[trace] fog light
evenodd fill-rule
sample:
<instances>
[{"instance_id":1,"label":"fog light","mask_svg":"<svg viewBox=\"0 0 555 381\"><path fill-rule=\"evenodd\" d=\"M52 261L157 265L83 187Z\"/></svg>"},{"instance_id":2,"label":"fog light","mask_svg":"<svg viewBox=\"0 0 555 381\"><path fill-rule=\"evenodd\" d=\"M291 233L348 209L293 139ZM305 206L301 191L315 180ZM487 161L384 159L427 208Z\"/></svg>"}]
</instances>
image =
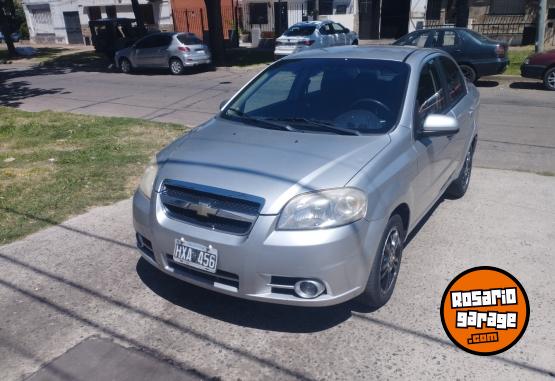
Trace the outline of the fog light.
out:
<instances>
[{"instance_id":1,"label":"fog light","mask_svg":"<svg viewBox=\"0 0 555 381\"><path fill-rule=\"evenodd\" d=\"M314 298L322 294L325 288L322 282L315 280L302 280L295 283L294 288L295 293L300 297L309 299Z\"/></svg>"}]
</instances>

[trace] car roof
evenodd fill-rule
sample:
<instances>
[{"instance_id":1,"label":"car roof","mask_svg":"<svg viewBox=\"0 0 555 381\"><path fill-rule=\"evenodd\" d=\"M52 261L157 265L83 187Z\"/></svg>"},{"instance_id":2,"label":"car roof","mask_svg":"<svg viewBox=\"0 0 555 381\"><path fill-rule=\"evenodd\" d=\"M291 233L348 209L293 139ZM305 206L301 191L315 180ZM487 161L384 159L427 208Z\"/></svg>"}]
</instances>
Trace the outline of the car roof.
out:
<instances>
[{"instance_id":1,"label":"car roof","mask_svg":"<svg viewBox=\"0 0 555 381\"><path fill-rule=\"evenodd\" d=\"M330 20L316 20L314 21L306 21L298 22L292 25L293 26L317 26L322 25L327 23L331 23L334 21Z\"/></svg>"},{"instance_id":2,"label":"car roof","mask_svg":"<svg viewBox=\"0 0 555 381\"><path fill-rule=\"evenodd\" d=\"M435 49L420 48L409 46L375 45L357 46L349 45L351 46L344 46L327 48L311 49L285 57L284 59L311 58L341 58L364 59L374 59L396 61L401 62L405 61L408 56L415 52L422 53L426 55L435 52L439 51Z\"/></svg>"}]
</instances>

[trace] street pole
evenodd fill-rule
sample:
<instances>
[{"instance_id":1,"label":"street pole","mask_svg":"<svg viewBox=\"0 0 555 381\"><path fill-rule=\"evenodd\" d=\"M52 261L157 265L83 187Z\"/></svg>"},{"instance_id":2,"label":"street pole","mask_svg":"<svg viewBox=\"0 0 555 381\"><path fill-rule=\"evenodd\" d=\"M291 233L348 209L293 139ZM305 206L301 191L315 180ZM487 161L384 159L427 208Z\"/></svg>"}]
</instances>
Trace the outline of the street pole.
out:
<instances>
[{"instance_id":1,"label":"street pole","mask_svg":"<svg viewBox=\"0 0 555 381\"><path fill-rule=\"evenodd\" d=\"M547 0L540 0L538 15L537 30L537 38L535 48L536 53L544 51L545 33L545 26L547 7Z\"/></svg>"}]
</instances>

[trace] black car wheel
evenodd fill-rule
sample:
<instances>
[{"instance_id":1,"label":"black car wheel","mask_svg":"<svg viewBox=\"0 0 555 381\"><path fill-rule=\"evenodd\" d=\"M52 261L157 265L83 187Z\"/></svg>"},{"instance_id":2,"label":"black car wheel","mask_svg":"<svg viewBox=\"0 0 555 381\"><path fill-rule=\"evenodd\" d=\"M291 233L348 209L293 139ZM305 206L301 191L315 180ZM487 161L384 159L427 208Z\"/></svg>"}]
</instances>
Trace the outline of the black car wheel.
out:
<instances>
[{"instance_id":1,"label":"black car wheel","mask_svg":"<svg viewBox=\"0 0 555 381\"><path fill-rule=\"evenodd\" d=\"M365 306L376 309L386 304L393 293L400 267L405 236L403 221L399 215L393 215L388 222L383 234L378 251L375 257L365 290L356 300Z\"/></svg>"},{"instance_id":2,"label":"black car wheel","mask_svg":"<svg viewBox=\"0 0 555 381\"><path fill-rule=\"evenodd\" d=\"M120 68L122 72L127 74L131 72L132 70L132 66L130 61L126 58L122 58L120 61Z\"/></svg>"},{"instance_id":3,"label":"black car wheel","mask_svg":"<svg viewBox=\"0 0 555 381\"><path fill-rule=\"evenodd\" d=\"M470 180L472 168L473 156L475 148L474 142L469 149L465 157L464 163L458 176L448 188L446 192L446 195L452 198L458 199L464 196L468 188Z\"/></svg>"},{"instance_id":4,"label":"black car wheel","mask_svg":"<svg viewBox=\"0 0 555 381\"><path fill-rule=\"evenodd\" d=\"M545 74L544 75L544 84L547 89L553 91L555 91L555 67L551 68L552 69L547 70Z\"/></svg>"},{"instance_id":5,"label":"black car wheel","mask_svg":"<svg viewBox=\"0 0 555 381\"><path fill-rule=\"evenodd\" d=\"M183 64L181 60L177 58L174 58L170 60L169 65L170 70L172 74L177 75L182 74L184 68Z\"/></svg>"},{"instance_id":6,"label":"black car wheel","mask_svg":"<svg viewBox=\"0 0 555 381\"><path fill-rule=\"evenodd\" d=\"M464 76L467 80L468 82L472 83L476 82L478 78L476 72L474 68L468 65L464 64L463 64L461 65L460 66L461 70Z\"/></svg>"}]
</instances>

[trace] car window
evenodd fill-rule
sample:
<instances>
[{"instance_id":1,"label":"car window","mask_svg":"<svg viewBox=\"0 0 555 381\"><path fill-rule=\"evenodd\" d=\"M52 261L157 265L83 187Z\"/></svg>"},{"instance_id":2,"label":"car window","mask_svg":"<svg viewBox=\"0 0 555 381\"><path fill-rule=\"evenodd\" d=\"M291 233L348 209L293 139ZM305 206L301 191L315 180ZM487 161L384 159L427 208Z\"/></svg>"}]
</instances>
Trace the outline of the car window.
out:
<instances>
[{"instance_id":1,"label":"car window","mask_svg":"<svg viewBox=\"0 0 555 381\"><path fill-rule=\"evenodd\" d=\"M444 72L446 80L447 89L447 96L449 97L450 105L456 104L466 93L466 89L464 77L462 75L458 66L455 62L448 58L444 56L440 57L440 62Z\"/></svg>"},{"instance_id":2,"label":"car window","mask_svg":"<svg viewBox=\"0 0 555 381\"><path fill-rule=\"evenodd\" d=\"M243 112L246 113L251 113L264 108L264 107L284 101L288 98L296 76L290 71L283 70L275 73L267 78L256 91L256 96L250 98L245 102Z\"/></svg>"},{"instance_id":3,"label":"car window","mask_svg":"<svg viewBox=\"0 0 555 381\"><path fill-rule=\"evenodd\" d=\"M201 40L193 34L180 34L176 37L180 42L186 45L197 45L202 44L202 40Z\"/></svg>"},{"instance_id":4,"label":"car window","mask_svg":"<svg viewBox=\"0 0 555 381\"><path fill-rule=\"evenodd\" d=\"M459 44L459 38L456 32L454 31L444 31L443 33L443 37L442 46L444 47L455 46Z\"/></svg>"},{"instance_id":5,"label":"car window","mask_svg":"<svg viewBox=\"0 0 555 381\"><path fill-rule=\"evenodd\" d=\"M316 27L315 25L303 24L299 24L301 25L294 25L284 32L285 37L286 36L309 36L315 31Z\"/></svg>"},{"instance_id":6,"label":"car window","mask_svg":"<svg viewBox=\"0 0 555 381\"><path fill-rule=\"evenodd\" d=\"M155 36L148 36L142 39L137 42L135 47L138 48L149 48L154 46L155 42Z\"/></svg>"},{"instance_id":7,"label":"car window","mask_svg":"<svg viewBox=\"0 0 555 381\"><path fill-rule=\"evenodd\" d=\"M410 68L406 63L383 60L326 58L307 58L305 59L291 59L279 61L270 67L260 76L252 82L222 111L221 116L232 119L238 119L247 124L254 123L252 118L276 121L289 125L296 129L314 127L313 122L369 134L385 133L395 126L402 110Z\"/></svg>"},{"instance_id":8,"label":"car window","mask_svg":"<svg viewBox=\"0 0 555 381\"><path fill-rule=\"evenodd\" d=\"M426 32L422 32L416 33L408 37L402 44L403 45L420 47L424 47L426 46L426 42L429 36L429 31L424 31Z\"/></svg>"},{"instance_id":9,"label":"car window","mask_svg":"<svg viewBox=\"0 0 555 381\"><path fill-rule=\"evenodd\" d=\"M445 111L446 102L444 89L442 87L441 78L436 63L437 59L435 58L426 63L422 69L419 80L416 101L416 111L419 122L420 125L429 114L439 114Z\"/></svg>"},{"instance_id":10,"label":"car window","mask_svg":"<svg viewBox=\"0 0 555 381\"><path fill-rule=\"evenodd\" d=\"M153 46L151 47L164 47L168 46L171 42L172 38L170 35L157 35L154 40L153 42Z\"/></svg>"},{"instance_id":11,"label":"car window","mask_svg":"<svg viewBox=\"0 0 555 381\"><path fill-rule=\"evenodd\" d=\"M337 23L333 23L332 26L334 33L341 33L341 34L345 33L344 29L341 25Z\"/></svg>"},{"instance_id":12,"label":"car window","mask_svg":"<svg viewBox=\"0 0 555 381\"><path fill-rule=\"evenodd\" d=\"M332 29L331 24L324 24L320 29L320 33L325 35L332 34L333 34L333 30Z\"/></svg>"}]
</instances>

